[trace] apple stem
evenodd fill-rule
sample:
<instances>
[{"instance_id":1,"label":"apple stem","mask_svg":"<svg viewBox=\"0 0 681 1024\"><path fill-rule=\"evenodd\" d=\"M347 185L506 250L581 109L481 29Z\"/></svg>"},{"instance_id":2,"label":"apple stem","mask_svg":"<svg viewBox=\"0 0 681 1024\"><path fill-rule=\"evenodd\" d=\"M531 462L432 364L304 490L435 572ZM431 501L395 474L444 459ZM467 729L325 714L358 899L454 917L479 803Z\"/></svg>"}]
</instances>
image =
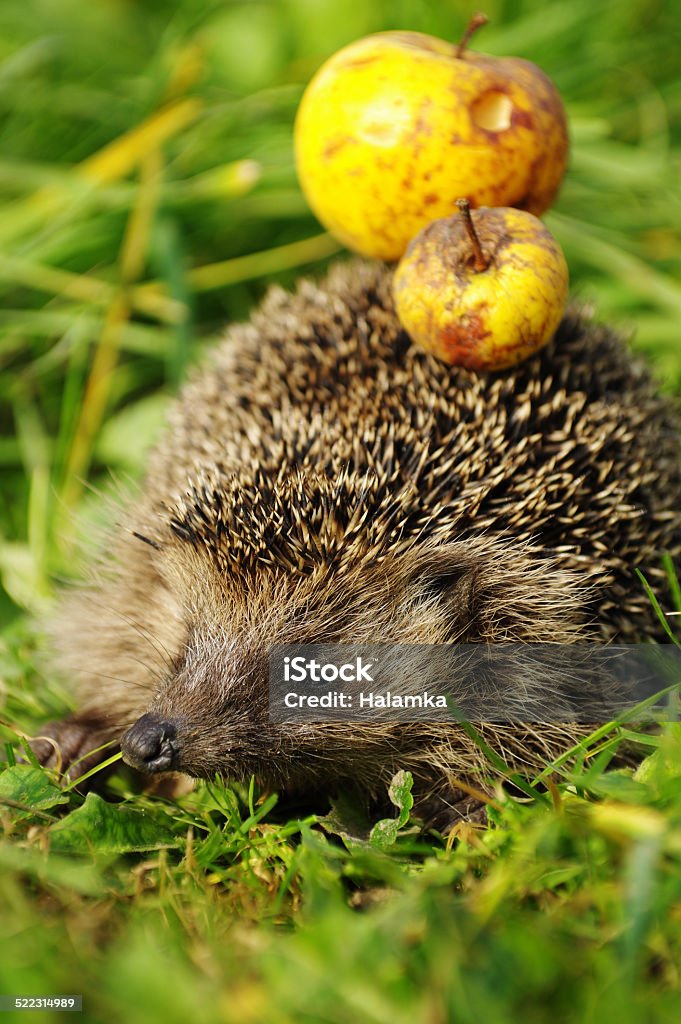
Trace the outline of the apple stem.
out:
<instances>
[{"instance_id":1,"label":"apple stem","mask_svg":"<svg viewBox=\"0 0 681 1024\"><path fill-rule=\"evenodd\" d=\"M489 265L489 261L485 258L479 238L472 219L469 200L465 198L461 198L456 201L456 205L462 215L465 229L468 235L473 250L474 258L473 268L477 272L481 272L486 271Z\"/></svg>"},{"instance_id":2,"label":"apple stem","mask_svg":"<svg viewBox=\"0 0 681 1024\"><path fill-rule=\"evenodd\" d=\"M488 22L487 16L484 13L478 12L473 14L463 35L459 43L455 54L456 58L461 58L472 36L477 30Z\"/></svg>"}]
</instances>

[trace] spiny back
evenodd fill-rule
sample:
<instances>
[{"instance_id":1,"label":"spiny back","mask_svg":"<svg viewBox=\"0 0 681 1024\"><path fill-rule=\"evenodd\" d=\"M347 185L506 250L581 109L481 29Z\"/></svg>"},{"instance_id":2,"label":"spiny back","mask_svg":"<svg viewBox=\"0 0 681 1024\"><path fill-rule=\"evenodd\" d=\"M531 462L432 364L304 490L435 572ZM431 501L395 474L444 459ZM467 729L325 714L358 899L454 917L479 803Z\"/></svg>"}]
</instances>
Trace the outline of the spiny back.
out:
<instances>
[{"instance_id":1,"label":"spiny back","mask_svg":"<svg viewBox=\"0 0 681 1024\"><path fill-rule=\"evenodd\" d=\"M232 329L211 363L186 387L165 440L152 458L148 492L165 525L188 542L206 549L222 573L282 572L306 575L322 563L340 573L362 561L372 566L427 538L459 540L482 535L528 542L599 583L597 615L604 635L627 639L656 629L652 608L633 572L637 566L661 584L660 552L681 549L681 465L678 422L670 403L658 396L646 369L614 334L573 314L566 316L553 344L515 370L480 374L446 366L415 348L398 325L392 302L389 271L373 264L353 263L337 267L320 286L303 282L294 296L274 289L250 324Z\"/></svg>"}]
</instances>

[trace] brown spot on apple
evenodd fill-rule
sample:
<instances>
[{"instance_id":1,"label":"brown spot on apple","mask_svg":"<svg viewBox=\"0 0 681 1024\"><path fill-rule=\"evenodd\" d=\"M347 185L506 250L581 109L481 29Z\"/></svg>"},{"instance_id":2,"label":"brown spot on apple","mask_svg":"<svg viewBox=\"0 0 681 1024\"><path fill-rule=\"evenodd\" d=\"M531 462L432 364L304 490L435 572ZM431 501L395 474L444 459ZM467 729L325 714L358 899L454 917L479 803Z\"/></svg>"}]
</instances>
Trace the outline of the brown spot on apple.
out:
<instances>
[{"instance_id":1,"label":"brown spot on apple","mask_svg":"<svg viewBox=\"0 0 681 1024\"><path fill-rule=\"evenodd\" d=\"M534 128L534 120L529 112L519 107L514 107L512 112L511 123L513 127L523 127L533 131Z\"/></svg>"},{"instance_id":2,"label":"brown spot on apple","mask_svg":"<svg viewBox=\"0 0 681 1024\"><path fill-rule=\"evenodd\" d=\"M378 54L373 54L362 57L356 57L346 61L346 67L355 68L370 65L376 63L380 58Z\"/></svg>"},{"instance_id":3,"label":"brown spot on apple","mask_svg":"<svg viewBox=\"0 0 681 1024\"><path fill-rule=\"evenodd\" d=\"M339 151L351 141L347 136L343 136L330 140L325 146L322 154L324 159L330 159L336 155Z\"/></svg>"},{"instance_id":4,"label":"brown spot on apple","mask_svg":"<svg viewBox=\"0 0 681 1024\"><path fill-rule=\"evenodd\" d=\"M457 323L453 323L442 327L440 333L441 342L447 354L447 362L462 366L468 369L480 369L484 363L481 357L481 342L490 335L490 331L486 327L482 316L477 313L470 312Z\"/></svg>"}]
</instances>

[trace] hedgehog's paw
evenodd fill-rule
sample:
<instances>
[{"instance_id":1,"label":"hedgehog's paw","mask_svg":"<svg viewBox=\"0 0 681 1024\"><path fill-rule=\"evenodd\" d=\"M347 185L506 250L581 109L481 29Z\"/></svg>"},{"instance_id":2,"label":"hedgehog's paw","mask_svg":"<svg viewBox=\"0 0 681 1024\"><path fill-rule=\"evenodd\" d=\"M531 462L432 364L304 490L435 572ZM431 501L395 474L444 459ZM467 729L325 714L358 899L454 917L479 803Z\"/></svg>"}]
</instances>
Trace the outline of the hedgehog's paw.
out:
<instances>
[{"instance_id":1,"label":"hedgehog's paw","mask_svg":"<svg viewBox=\"0 0 681 1024\"><path fill-rule=\"evenodd\" d=\"M42 765L55 770L67 782L74 782L101 763L119 751L118 738L112 738L111 729L103 729L102 723L76 716L48 723L42 728L41 733L30 741L31 748ZM98 773L81 785L85 790L104 777L104 773Z\"/></svg>"}]
</instances>

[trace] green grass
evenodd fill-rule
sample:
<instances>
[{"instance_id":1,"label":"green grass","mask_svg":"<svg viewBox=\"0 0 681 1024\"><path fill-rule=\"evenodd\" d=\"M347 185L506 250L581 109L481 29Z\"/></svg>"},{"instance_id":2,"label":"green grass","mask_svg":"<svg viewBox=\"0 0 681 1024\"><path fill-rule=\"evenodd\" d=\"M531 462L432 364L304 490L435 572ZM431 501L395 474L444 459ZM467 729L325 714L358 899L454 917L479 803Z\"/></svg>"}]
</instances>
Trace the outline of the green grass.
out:
<instances>
[{"instance_id":1,"label":"green grass","mask_svg":"<svg viewBox=\"0 0 681 1024\"><path fill-rule=\"evenodd\" d=\"M519 803L498 788L488 828L462 827L449 841L406 824L385 848L339 837L337 825L239 787L204 786L175 803L141 796L119 779L113 817L97 799L59 793L35 767L8 767L0 779L0 992L84 993L88 1021L364 1022L671 1021L681 1017L681 734L672 724L658 737L637 737L649 757L638 771L603 772L617 745L635 735L623 724L596 738L571 772L557 765L547 790ZM30 732L68 706L66 687L41 664L39 619L54 598L56 579L79 573L79 550L108 516L107 496L137 479L177 383L229 320L244 318L272 279L290 286L302 272L318 274L339 249L308 213L295 181L291 141L293 116L304 85L326 54L368 31L404 27L458 38L471 7L457 2L302 0L271 2L28 0L0 5L0 713L0 744L11 766L17 729ZM573 138L571 165L559 201L546 219L566 250L574 293L629 333L670 393L681 391L678 325L681 308L681 17L674 0L491 1L477 47L534 59L552 76L566 100Z\"/></svg>"}]
</instances>

